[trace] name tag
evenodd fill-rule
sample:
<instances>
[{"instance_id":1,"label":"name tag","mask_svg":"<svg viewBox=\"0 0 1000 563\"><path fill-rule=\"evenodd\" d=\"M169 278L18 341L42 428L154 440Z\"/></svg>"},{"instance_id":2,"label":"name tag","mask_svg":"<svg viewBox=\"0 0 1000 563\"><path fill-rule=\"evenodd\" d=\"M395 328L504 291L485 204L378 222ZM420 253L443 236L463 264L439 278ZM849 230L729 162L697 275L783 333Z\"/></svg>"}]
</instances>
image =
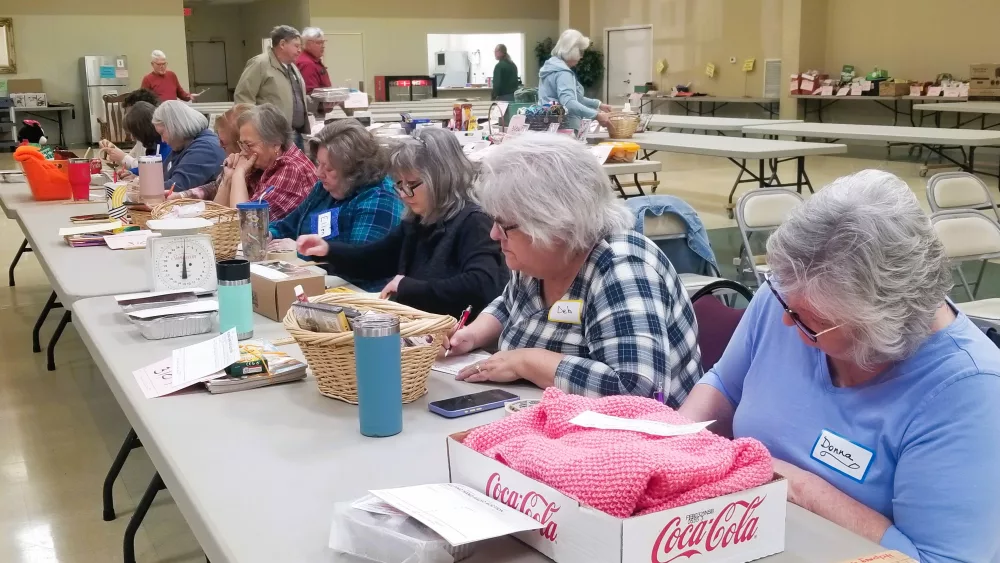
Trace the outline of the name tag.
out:
<instances>
[{"instance_id":1,"label":"name tag","mask_svg":"<svg viewBox=\"0 0 1000 563\"><path fill-rule=\"evenodd\" d=\"M557 322L581 325L582 309L583 304L582 300L562 300L555 303L550 309L548 319L551 322Z\"/></svg>"},{"instance_id":2,"label":"name tag","mask_svg":"<svg viewBox=\"0 0 1000 563\"><path fill-rule=\"evenodd\" d=\"M823 428L814 446L811 455L813 459L858 482L863 483L874 457L874 451L849 440Z\"/></svg>"},{"instance_id":3,"label":"name tag","mask_svg":"<svg viewBox=\"0 0 1000 563\"><path fill-rule=\"evenodd\" d=\"M325 239L336 237L339 233L339 227L338 223L339 213L339 208L318 213L312 216L312 229L314 233Z\"/></svg>"}]
</instances>

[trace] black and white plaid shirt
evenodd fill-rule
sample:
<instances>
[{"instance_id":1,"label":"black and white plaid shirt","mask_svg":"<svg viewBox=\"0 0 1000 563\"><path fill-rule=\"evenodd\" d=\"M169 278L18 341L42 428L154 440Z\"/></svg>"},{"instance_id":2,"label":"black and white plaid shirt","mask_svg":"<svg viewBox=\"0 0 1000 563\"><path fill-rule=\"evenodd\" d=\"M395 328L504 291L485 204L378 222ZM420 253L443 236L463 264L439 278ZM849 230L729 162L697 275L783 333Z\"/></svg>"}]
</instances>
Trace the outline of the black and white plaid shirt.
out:
<instances>
[{"instance_id":1,"label":"black and white plaid shirt","mask_svg":"<svg viewBox=\"0 0 1000 563\"><path fill-rule=\"evenodd\" d=\"M555 385L566 392L591 396L601 396L625 394L652 397L657 390L663 391L667 405L677 408L702 375L695 317L688 295L668 259L652 241L635 232L608 236L597 244L561 301L582 300L580 324L550 321L539 280L515 271L503 294L484 310L503 324L499 349L542 348L565 355L555 374Z\"/></svg>"}]
</instances>

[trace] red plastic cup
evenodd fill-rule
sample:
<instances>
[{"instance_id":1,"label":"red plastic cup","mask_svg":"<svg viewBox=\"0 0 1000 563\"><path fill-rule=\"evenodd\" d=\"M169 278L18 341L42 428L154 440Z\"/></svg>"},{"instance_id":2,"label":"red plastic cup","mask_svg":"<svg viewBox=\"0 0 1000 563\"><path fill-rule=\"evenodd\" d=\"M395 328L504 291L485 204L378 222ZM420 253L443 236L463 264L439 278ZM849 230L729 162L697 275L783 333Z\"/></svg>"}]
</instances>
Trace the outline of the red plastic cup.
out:
<instances>
[{"instance_id":1,"label":"red plastic cup","mask_svg":"<svg viewBox=\"0 0 1000 563\"><path fill-rule=\"evenodd\" d=\"M77 201L89 201L90 191L91 169L90 160L82 158L69 159L68 178L71 185L73 199Z\"/></svg>"},{"instance_id":2,"label":"red plastic cup","mask_svg":"<svg viewBox=\"0 0 1000 563\"><path fill-rule=\"evenodd\" d=\"M100 158L92 158L90 161L90 174L101 174L102 170L102 162Z\"/></svg>"}]
</instances>

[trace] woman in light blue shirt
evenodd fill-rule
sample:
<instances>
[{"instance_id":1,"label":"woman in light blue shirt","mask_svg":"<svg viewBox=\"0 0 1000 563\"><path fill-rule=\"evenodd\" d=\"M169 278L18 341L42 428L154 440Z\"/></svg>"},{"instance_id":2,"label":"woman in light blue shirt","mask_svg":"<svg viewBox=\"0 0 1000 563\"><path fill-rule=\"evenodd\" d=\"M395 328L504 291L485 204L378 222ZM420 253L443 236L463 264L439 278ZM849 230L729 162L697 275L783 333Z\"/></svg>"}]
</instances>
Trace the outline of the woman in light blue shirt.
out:
<instances>
[{"instance_id":1,"label":"woman in light blue shirt","mask_svg":"<svg viewBox=\"0 0 1000 563\"><path fill-rule=\"evenodd\" d=\"M929 221L905 182L887 172L868 170L836 180L798 208L768 241L768 263L773 274L757 293L722 358L694 389L679 411L696 420L718 420L713 429L722 434L756 437L772 451L776 471L789 479L789 500L889 549L897 549L924 563L955 562L999 563L1000 554L1000 351L946 297L952 285L951 267Z\"/></svg>"}]
</instances>

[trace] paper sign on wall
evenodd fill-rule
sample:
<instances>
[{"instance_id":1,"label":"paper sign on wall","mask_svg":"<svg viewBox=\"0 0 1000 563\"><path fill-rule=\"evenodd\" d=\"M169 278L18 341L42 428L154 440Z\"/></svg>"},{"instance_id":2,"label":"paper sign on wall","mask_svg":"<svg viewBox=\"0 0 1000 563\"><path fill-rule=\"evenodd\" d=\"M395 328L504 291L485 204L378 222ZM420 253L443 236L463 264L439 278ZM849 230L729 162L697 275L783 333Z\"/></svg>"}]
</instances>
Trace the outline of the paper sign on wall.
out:
<instances>
[{"instance_id":1,"label":"paper sign on wall","mask_svg":"<svg viewBox=\"0 0 1000 563\"><path fill-rule=\"evenodd\" d=\"M708 63L705 69L705 73L708 77L713 78L715 74L716 68L714 64L710 63Z\"/></svg>"},{"instance_id":2,"label":"paper sign on wall","mask_svg":"<svg viewBox=\"0 0 1000 563\"><path fill-rule=\"evenodd\" d=\"M749 72L753 71L755 63L755 58L749 58L744 61L742 69L745 72Z\"/></svg>"}]
</instances>

